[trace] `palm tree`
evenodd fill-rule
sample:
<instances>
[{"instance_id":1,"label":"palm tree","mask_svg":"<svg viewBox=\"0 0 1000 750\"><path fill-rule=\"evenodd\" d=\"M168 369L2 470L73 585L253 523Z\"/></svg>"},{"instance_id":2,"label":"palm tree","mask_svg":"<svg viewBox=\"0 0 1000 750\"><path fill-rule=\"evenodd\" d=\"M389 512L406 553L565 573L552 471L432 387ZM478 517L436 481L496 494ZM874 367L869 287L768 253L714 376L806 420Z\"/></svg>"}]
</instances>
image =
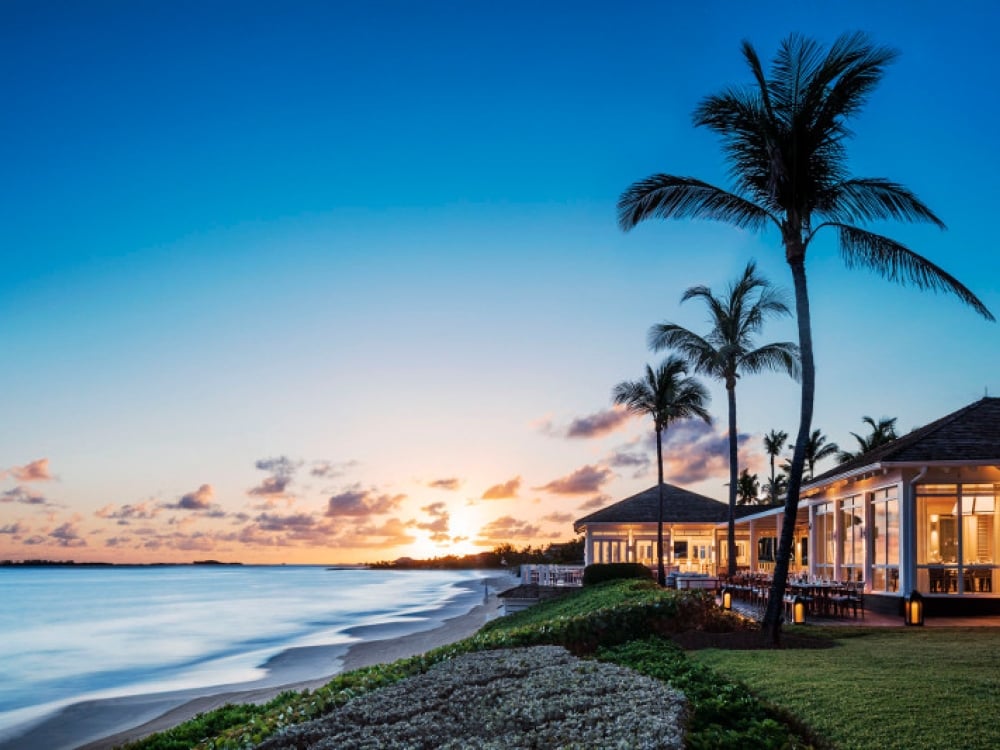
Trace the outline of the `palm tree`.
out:
<instances>
[{"instance_id":1,"label":"palm tree","mask_svg":"<svg viewBox=\"0 0 1000 750\"><path fill-rule=\"evenodd\" d=\"M775 460L784 448L788 438L788 433L778 430L771 430L763 439L765 451L769 456L770 464L770 483L769 496L771 503L777 502L777 489L775 481Z\"/></svg>"},{"instance_id":2,"label":"palm tree","mask_svg":"<svg viewBox=\"0 0 1000 750\"><path fill-rule=\"evenodd\" d=\"M895 429L896 418L883 417L877 421L869 416L863 416L862 421L870 427L871 431L867 436L863 437L855 433L851 433L859 445L859 451L853 452L844 450L838 452L838 460L842 463L857 457L898 438Z\"/></svg>"},{"instance_id":3,"label":"palm tree","mask_svg":"<svg viewBox=\"0 0 1000 750\"><path fill-rule=\"evenodd\" d=\"M706 388L694 378L686 377L687 363L679 357L671 355L655 370L647 364L644 380L619 382L613 389L613 400L615 404L622 405L630 412L653 417L656 438L658 474L658 515L657 538L658 579L661 586L665 585L666 577L663 561L663 517L664 495L662 437L671 423L679 420L697 418L711 425L711 418L706 408L710 397Z\"/></svg>"},{"instance_id":4,"label":"palm tree","mask_svg":"<svg viewBox=\"0 0 1000 750\"><path fill-rule=\"evenodd\" d=\"M737 488L738 502L739 505L752 505L758 502L760 487L758 476L757 474L750 474L748 469L744 468L739 475Z\"/></svg>"},{"instance_id":5,"label":"palm tree","mask_svg":"<svg viewBox=\"0 0 1000 750\"><path fill-rule=\"evenodd\" d=\"M815 464L819 461L838 453L840 447L835 443L827 443L827 438L820 429L814 429L809 438L806 445L805 456L805 460L808 467L808 478L811 479L815 476Z\"/></svg>"},{"instance_id":6,"label":"palm tree","mask_svg":"<svg viewBox=\"0 0 1000 750\"><path fill-rule=\"evenodd\" d=\"M735 513L738 469L736 404L735 389L737 380L743 373L755 373L765 370L782 370L798 378L798 347L790 342L771 343L756 348L753 339L768 317L791 314L782 294L757 272L755 263L751 260L746 266L740 278L730 285L725 295L716 297L708 287L701 285L688 288L682 296L682 303L690 299L703 299L708 308L712 329L704 338L681 326L670 323L655 324L649 331L649 345L656 351L670 347L681 352L697 372L722 381L726 386L728 403L729 490L728 499L728 573L731 578L736 571L735 534Z\"/></svg>"},{"instance_id":7,"label":"palm tree","mask_svg":"<svg viewBox=\"0 0 1000 750\"><path fill-rule=\"evenodd\" d=\"M788 474L779 472L768 482L764 486L764 491L769 500L772 504L776 504L781 496L786 493L788 485Z\"/></svg>"},{"instance_id":8,"label":"palm tree","mask_svg":"<svg viewBox=\"0 0 1000 750\"><path fill-rule=\"evenodd\" d=\"M768 78L751 43L743 42L743 54L753 77L752 85L730 88L703 100L694 113L694 123L720 134L736 187L730 191L691 177L658 174L632 184L618 200L619 223L626 231L647 218L708 219L723 221L742 229L761 230L772 225L779 229L786 260L793 278L802 372L800 414L773 585L763 627L775 642L780 638L782 604L791 553L805 454L813 414L815 368L805 264L807 251L820 229L829 228L838 232L840 250L848 267L865 266L890 280L952 293L990 321L995 317L967 287L935 264L896 241L863 228L860 224L887 219L928 222L944 229L944 223L906 187L883 178L850 177L847 168L848 119L859 113L897 54L891 49L874 45L863 33L842 34L827 51L814 41L795 34L782 41Z\"/></svg>"}]
</instances>

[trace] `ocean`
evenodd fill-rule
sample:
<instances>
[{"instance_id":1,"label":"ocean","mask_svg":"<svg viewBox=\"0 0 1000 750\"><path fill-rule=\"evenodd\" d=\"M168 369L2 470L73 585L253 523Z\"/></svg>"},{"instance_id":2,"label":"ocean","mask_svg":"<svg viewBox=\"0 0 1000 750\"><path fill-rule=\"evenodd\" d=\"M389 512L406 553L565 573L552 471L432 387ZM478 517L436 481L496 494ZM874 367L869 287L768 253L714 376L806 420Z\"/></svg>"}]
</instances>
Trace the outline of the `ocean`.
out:
<instances>
[{"instance_id":1,"label":"ocean","mask_svg":"<svg viewBox=\"0 0 1000 750\"><path fill-rule=\"evenodd\" d=\"M30 723L79 701L264 680L268 660L291 648L343 645L343 652L357 639L357 629L377 627L397 634L435 628L443 619L463 614L483 600L480 571L394 571L295 566L159 566L151 567L0 567L0 746ZM298 679L322 677L334 670L328 669Z\"/></svg>"}]
</instances>

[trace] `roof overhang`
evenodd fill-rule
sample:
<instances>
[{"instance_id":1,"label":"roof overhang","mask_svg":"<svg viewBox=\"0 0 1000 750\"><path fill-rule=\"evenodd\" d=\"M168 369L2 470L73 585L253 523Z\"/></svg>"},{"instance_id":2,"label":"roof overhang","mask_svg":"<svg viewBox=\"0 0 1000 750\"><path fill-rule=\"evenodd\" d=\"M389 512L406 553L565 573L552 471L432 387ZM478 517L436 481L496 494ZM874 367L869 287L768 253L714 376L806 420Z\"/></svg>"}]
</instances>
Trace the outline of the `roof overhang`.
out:
<instances>
[{"instance_id":1,"label":"roof overhang","mask_svg":"<svg viewBox=\"0 0 1000 750\"><path fill-rule=\"evenodd\" d=\"M828 477L820 481L804 483L802 487L802 492L817 490L838 482L876 472L886 472L892 469L907 469L967 467L991 467L1000 470L1000 463L995 459L974 459L970 460L908 461L887 461L877 462Z\"/></svg>"}]
</instances>

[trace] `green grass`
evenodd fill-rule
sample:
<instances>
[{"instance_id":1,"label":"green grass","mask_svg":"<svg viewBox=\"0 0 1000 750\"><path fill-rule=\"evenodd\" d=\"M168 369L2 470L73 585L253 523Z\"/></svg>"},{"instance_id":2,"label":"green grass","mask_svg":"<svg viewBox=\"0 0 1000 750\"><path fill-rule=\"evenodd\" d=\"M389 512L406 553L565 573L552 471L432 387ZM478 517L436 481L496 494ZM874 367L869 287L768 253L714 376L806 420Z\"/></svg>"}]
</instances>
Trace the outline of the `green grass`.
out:
<instances>
[{"instance_id":1,"label":"green grass","mask_svg":"<svg viewBox=\"0 0 1000 750\"><path fill-rule=\"evenodd\" d=\"M927 749L992 750L1000 746L1000 630L984 628L806 628L802 632L827 634L837 642L835 648L816 650L756 651L707 650L690 654L692 660L736 680L742 681L762 700L792 714L838 748Z\"/></svg>"}]
</instances>

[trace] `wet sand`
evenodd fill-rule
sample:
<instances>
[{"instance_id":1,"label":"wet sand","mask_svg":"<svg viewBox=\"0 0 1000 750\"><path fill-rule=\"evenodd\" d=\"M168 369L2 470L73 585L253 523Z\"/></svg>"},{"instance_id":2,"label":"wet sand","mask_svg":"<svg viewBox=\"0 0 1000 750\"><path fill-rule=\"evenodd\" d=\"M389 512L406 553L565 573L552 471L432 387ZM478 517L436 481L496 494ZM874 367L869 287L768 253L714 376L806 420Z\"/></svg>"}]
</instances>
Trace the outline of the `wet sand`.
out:
<instances>
[{"instance_id":1,"label":"wet sand","mask_svg":"<svg viewBox=\"0 0 1000 750\"><path fill-rule=\"evenodd\" d=\"M174 726L198 715L230 703L264 703L286 690L316 689L338 673L416 655L472 635L486 622L500 614L496 593L518 584L514 576L494 576L487 579L489 596L465 613L448 618L449 607L428 615L429 629L413 632L413 623L379 625L349 630L348 634L362 640L348 645L322 646L290 649L277 655L266 664L268 676L257 682L83 702L69 706L35 726L18 738L0 743L0 750L19 748L45 748L49 750L110 750L116 746ZM478 580L469 582L470 591L479 590L482 584Z\"/></svg>"}]
</instances>

